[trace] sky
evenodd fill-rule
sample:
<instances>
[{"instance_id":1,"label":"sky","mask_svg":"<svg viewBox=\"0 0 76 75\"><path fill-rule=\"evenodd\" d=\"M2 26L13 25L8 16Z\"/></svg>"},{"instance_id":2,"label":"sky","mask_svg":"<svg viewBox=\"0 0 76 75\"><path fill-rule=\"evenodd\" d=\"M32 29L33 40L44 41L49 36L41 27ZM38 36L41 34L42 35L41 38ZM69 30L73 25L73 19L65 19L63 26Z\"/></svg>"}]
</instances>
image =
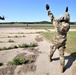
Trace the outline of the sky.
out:
<instances>
[{"instance_id":1,"label":"sky","mask_svg":"<svg viewBox=\"0 0 76 75\"><path fill-rule=\"evenodd\" d=\"M0 16L4 15L6 19L7 20L0 20L0 22L33 22L46 21L50 21L49 16L48 18L47 12L45 6L46 8L46 4L49 4L51 12L53 13L56 18L60 18L58 17L62 14L65 14L65 9L67 5L69 9L70 19L71 17L70 21L72 22L76 22L76 0L0 0Z\"/></svg>"}]
</instances>

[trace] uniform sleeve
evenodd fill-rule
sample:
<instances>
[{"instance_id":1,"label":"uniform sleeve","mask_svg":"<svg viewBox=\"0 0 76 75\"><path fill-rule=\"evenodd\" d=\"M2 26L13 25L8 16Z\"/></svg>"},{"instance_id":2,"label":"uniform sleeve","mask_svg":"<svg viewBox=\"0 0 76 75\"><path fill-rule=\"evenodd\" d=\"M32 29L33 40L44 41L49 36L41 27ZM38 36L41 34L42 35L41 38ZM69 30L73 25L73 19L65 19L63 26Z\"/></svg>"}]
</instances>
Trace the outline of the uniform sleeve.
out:
<instances>
[{"instance_id":1,"label":"uniform sleeve","mask_svg":"<svg viewBox=\"0 0 76 75\"><path fill-rule=\"evenodd\" d=\"M53 23L54 17L53 12L52 14L50 10L47 10L48 14L49 17L52 23Z\"/></svg>"},{"instance_id":2,"label":"uniform sleeve","mask_svg":"<svg viewBox=\"0 0 76 75\"><path fill-rule=\"evenodd\" d=\"M49 17L55 28L57 28L58 22L51 11L50 12L50 8L48 4L46 6L47 13Z\"/></svg>"},{"instance_id":3,"label":"uniform sleeve","mask_svg":"<svg viewBox=\"0 0 76 75\"><path fill-rule=\"evenodd\" d=\"M49 17L55 28L55 30L58 26L58 20L54 17L53 12L52 14L50 10L47 10L48 14Z\"/></svg>"}]
</instances>

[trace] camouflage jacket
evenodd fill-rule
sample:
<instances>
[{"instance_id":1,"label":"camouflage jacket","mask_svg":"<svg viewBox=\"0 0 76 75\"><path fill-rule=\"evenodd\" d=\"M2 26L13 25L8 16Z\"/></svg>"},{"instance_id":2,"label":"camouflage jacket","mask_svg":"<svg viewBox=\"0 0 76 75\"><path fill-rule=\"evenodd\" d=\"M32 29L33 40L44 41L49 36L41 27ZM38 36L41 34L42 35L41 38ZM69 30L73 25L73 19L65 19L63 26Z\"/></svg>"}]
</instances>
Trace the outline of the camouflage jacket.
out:
<instances>
[{"instance_id":1,"label":"camouflage jacket","mask_svg":"<svg viewBox=\"0 0 76 75\"><path fill-rule=\"evenodd\" d=\"M65 44L65 43L67 39L67 32L69 31L70 27L70 16L67 10L67 12L66 12L64 16L63 16L58 19L55 18L53 14L52 14L50 10L46 10L48 11L48 15L51 20L51 21L53 24L55 28L56 32L56 33L53 39L53 43L55 44L60 43L61 44Z\"/></svg>"}]
</instances>

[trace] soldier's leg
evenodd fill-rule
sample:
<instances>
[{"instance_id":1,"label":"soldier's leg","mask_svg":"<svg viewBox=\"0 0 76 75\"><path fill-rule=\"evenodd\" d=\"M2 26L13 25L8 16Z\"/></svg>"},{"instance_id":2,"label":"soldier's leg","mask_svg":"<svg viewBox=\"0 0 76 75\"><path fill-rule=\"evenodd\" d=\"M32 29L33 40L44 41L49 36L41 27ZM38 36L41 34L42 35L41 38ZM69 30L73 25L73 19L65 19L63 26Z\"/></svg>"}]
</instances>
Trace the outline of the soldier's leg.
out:
<instances>
[{"instance_id":1,"label":"soldier's leg","mask_svg":"<svg viewBox=\"0 0 76 75\"><path fill-rule=\"evenodd\" d=\"M64 70L65 61L64 56L64 47L60 47L59 50L60 62L60 71L63 72Z\"/></svg>"},{"instance_id":2,"label":"soldier's leg","mask_svg":"<svg viewBox=\"0 0 76 75\"><path fill-rule=\"evenodd\" d=\"M50 50L49 61L51 62L52 61L52 57L56 49L54 45L52 45L50 46Z\"/></svg>"}]
</instances>

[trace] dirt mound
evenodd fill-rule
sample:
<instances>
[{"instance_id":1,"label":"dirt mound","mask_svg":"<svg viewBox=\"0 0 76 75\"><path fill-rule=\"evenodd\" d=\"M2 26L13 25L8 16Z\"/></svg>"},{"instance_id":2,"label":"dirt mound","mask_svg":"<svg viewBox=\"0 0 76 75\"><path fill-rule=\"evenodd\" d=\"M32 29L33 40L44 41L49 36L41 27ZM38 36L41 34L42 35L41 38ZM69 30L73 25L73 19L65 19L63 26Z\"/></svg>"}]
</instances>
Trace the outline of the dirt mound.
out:
<instances>
[{"instance_id":1,"label":"dirt mound","mask_svg":"<svg viewBox=\"0 0 76 75\"><path fill-rule=\"evenodd\" d=\"M31 52L33 52L33 54L28 55L25 53L21 53L16 56L15 59L20 58L25 58L27 62L24 64L23 63L17 72L18 75L21 71L22 72L25 73L31 71L36 71L36 65L34 64L40 52L38 51L38 47L37 49L33 47L34 48L30 47L32 48L26 48L22 50L27 50ZM7 64L7 67L3 68L0 69L0 75L14 75L14 73L17 67L21 65L18 65Z\"/></svg>"},{"instance_id":2,"label":"dirt mound","mask_svg":"<svg viewBox=\"0 0 76 75\"><path fill-rule=\"evenodd\" d=\"M37 42L42 42L43 40L43 38L37 35L35 39Z\"/></svg>"},{"instance_id":3,"label":"dirt mound","mask_svg":"<svg viewBox=\"0 0 76 75\"><path fill-rule=\"evenodd\" d=\"M16 69L16 65L8 65L7 67L0 69L0 75L14 75L14 70Z\"/></svg>"}]
</instances>

